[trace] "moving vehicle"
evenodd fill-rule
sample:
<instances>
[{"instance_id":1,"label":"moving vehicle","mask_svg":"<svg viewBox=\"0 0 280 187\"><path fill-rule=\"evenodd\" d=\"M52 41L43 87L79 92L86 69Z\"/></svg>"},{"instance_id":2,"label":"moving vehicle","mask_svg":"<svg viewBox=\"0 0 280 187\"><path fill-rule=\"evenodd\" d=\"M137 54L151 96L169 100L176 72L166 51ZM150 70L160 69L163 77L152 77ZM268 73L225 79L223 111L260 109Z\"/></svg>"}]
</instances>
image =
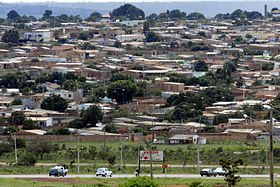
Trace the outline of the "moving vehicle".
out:
<instances>
[{"instance_id":1,"label":"moving vehicle","mask_svg":"<svg viewBox=\"0 0 280 187\"><path fill-rule=\"evenodd\" d=\"M66 169L62 166L56 166L53 168L58 169L62 169L64 171L65 177L68 172L68 169Z\"/></svg>"},{"instance_id":2,"label":"moving vehicle","mask_svg":"<svg viewBox=\"0 0 280 187\"><path fill-rule=\"evenodd\" d=\"M102 175L101 176L105 177L110 176L111 178L113 174L112 171L111 171L107 168L99 168L96 172L96 176Z\"/></svg>"},{"instance_id":3,"label":"moving vehicle","mask_svg":"<svg viewBox=\"0 0 280 187\"><path fill-rule=\"evenodd\" d=\"M53 176L52 175L56 177L63 176L63 177L67 175L68 171L66 168L65 170L63 166L56 166L53 168L51 168L49 172L49 176Z\"/></svg>"},{"instance_id":4,"label":"moving vehicle","mask_svg":"<svg viewBox=\"0 0 280 187\"><path fill-rule=\"evenodd\" d=\"M212 176L216 177L217 175L217 173L211 169L206 168L202 170L201 169L200 174L201 176L205 175L209 177Z\"/></svg>"},{"instance_id":5,"label":"moving vehicle","mask_svg":"<svg viewBox=\"0 0 280 187\"><path fill-rule=\"evenodd\" d=\"M213 171L216 172L217 175L225 175L228 171L226 169L222 168L217 168Z\"/></svg>"}]
</instances>

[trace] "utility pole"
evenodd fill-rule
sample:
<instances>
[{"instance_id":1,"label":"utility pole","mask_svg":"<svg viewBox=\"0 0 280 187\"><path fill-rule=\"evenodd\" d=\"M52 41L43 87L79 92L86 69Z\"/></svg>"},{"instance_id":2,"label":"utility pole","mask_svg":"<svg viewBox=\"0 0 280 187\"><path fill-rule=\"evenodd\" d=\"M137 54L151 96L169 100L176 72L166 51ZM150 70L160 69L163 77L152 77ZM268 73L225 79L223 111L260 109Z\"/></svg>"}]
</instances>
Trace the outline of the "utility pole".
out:
<instances>
[{"instance_id":1,"label":"utility pole","mask_svg":"<svg viewBox=\"0 0 280 187\"><path fill-rule=\"evenodd\" d=\"M138 133L137 137L138 135L138 140L137 145L138 143L137 147L138 145L138 165L139 175L140 173L141 162L140 159L140 147L139 146L140 136Z\"/></svg>"},{"instance_id":2,"label":"utility pole","mask_svg":"<svg viewBox=\"0 0 280 187\"><path fill-rule=\"evenodd\" d=\"M123 142L128 138L126 138L120 141L120 166L122 170L123 167L123 161L122 148Z\"/></svg>"},{"instance_id":3,"label":"utility pole","mask_svg":"<svg viewBox=\"0 0 280 187\"><path fill-rule=\"evenodd\" d=\"M104 131L104 150L106 147L106 142L105 129L105 125L103 129Z\"/></svg>"},{"instance_id":4,"label":"utility pole","mask_svg":"<svg viewBox=\"0 0 280 187\"><path fill-rule=\"evenodd\" d=\"M14 133L14 140L15 154L15 158L16 164L18 162L17 155L17 151L16 138L15 131Z\"/></svg>"},{"instance_id":5,"label":"utility pole","mask_svg":"<svg viewBox=\"0 0 280 187\"><path fill-rule=\"evenodd\" d=\"M79 174L80 172L80 133L78 129L77 134L78 132L78 145L77 158L77 168Z\"/></svg>"},{"instance_id":6,"label":"utility pole","mask_svg":"<svg viewBox=\"0 0 280 187\"><path fill-rule=\"evenodd\" d=\"M274 171L273 162L274 164L273 157L273 116L272 118L273 114L273 109L271 106L270 111L270 186L273 187L274 185L274 173L273 169Z\"/></svg>"},{"instance_id":7,"label":"utility pole","mask_svg":"<svg viewBox=\"0 0 280 187\"><path fill-rule=\"evenodd\" d=\"M199 138L201 137L198 137L197 140L197 165L198 175L200 172L200 161L199 148Z\"/></svg>"},{"instance_id":8,"label":"utility pole","mask_svg":"<svg viewBox=\"0 0 280 187\"><path fill-rule=\"evenodd\" d=\"M153 168L152 163L152 142L154 141L151 141L149 145L150 161L150 169L151 175L150 173L151 177L151 180L153 180L153 171L152 166Z\"/></svg>"},{"instance_id":9,"label":"utility pole","mask_svg":"<svg viewBox=\"0 0 280 187\"><path fill-rule=\"evenodd\" d=\"M267 149L268 136L266 136L265 141L265 152L266 156L265 154L266 158L266 163L265 168L268 169L268 147Z\"/></svg>"},{"instance_id":10,"label":"utility pole","mask_svg":"<svg viewBox=\"0 0 280 187\"><path fill-rule=\"evenodd\" d=\"M260 173L260 148L259 141L259 137L257 137L258 147L258 173Z\"/></svg>"}]
</instances>

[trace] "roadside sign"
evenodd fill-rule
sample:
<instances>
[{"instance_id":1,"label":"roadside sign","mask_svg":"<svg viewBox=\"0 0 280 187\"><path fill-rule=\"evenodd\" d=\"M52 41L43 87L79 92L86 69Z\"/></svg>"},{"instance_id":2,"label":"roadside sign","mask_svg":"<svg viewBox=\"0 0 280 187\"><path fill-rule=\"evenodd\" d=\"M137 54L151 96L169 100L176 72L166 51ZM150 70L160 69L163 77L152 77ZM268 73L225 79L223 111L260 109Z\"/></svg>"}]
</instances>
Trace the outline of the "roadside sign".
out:
<instances>
[{"instance_id":1,"label":"roadside sign","mask_svg":"<svg viewBox=\"0 0 280 187\"><path fill-rule=\"evenodd\" d=\"M168 165L167 163L163 163L162 166L163 169L165 169L169 166Z\"/></svg>"},{"instance_id":2,"label":"roadside sign","mask_svg":"<svg viewBox=\"0 0 280 187\"><path fill-rule=\"evenodd\" d=\"M163 151L153 151L151 152L152 154L152 161L163 161ZM147 161L151 160L150 159L150 151L140 151L140 160Z\"/></svg>"}]
</instances>

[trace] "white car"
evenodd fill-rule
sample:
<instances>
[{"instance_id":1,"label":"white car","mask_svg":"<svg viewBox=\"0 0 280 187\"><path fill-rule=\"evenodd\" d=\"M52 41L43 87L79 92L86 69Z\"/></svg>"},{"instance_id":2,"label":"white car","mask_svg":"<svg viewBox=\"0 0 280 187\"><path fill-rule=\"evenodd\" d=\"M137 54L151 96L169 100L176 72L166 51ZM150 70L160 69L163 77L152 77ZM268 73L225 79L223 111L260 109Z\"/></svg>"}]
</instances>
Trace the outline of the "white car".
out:
<instances>
[{"instance_id":1,"label":"white car","mask_svg":"<svg viewBox=\"0 0 280 187\"><path fill-rule=\"evenodd\" d=\"M111 171L107 168L99 168L96 172L96 176L102 175L101 176L105 177L110 176L111 178L113 174L112 171Z\"/></svg>"},{"instance_id":2,"label":"white car","mask_svg":"<svg viewBox=\"0 0 280 187\"><path fill-rule=\"evenodd\" d=\"M226 169L222 168L217 168L213 171L215 172L219 175L225 175L228 171Z\"/></svg>"}]
</instances>

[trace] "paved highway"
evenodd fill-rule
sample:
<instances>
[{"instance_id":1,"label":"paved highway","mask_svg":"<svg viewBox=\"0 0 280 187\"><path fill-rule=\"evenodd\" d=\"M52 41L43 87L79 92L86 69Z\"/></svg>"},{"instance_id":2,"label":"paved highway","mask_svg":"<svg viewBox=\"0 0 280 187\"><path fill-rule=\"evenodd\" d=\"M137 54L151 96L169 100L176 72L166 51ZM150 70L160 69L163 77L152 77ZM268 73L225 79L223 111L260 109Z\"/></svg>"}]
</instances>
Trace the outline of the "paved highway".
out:
<instances>
[{"instance_id":1,"label":"paved highway","mask_svg":"<svg viewBox=\"0 0 280 187\"><path fill-rule=\"evenodd\" d=\"M223 176L211 177L201 177L200 175L196 174L154 174L154 177L163 178L161 177L178 178L198 178L217 179L221 179L225 178ZM41 175L0 175L0 178L58 178L56 177L49 177L49 176L45 174L46 175L39 174ZM245 175L241 175L240 174L241 178L252 179L269 179L269 175L251 175L243 174ZM70 174L63 178L98 178L94 175L90 175L84 174L86 175L78 174ZM117 175L113 175L112 178L131 178L136 176L132 174L115 174ZM275 179L277 180L278 175L277 177L275 174ZM140 175L143 176L149 176L148 174L146 175ZM62 178L64 177L59 177ZM101 178L103 177L98 177Z\"/></svg>"}]
</instances>

